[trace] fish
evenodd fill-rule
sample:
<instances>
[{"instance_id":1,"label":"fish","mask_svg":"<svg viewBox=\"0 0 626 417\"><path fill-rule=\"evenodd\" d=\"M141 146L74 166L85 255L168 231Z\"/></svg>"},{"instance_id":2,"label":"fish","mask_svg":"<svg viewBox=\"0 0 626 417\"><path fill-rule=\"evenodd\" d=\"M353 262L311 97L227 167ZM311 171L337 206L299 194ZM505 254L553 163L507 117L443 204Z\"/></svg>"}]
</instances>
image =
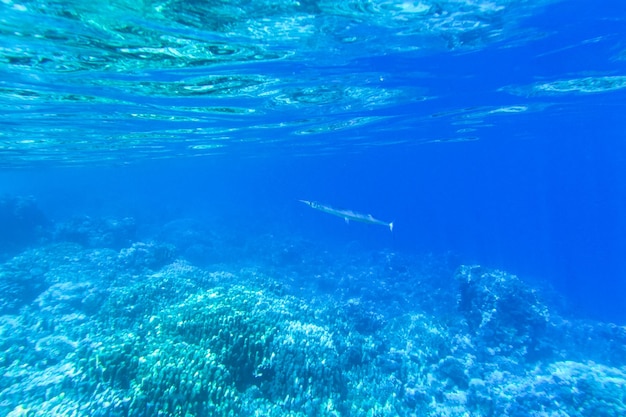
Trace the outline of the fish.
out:
<instances>
[{"instance_id":1,"label":"fish","mask_svg":"<svg viewBox=\"0 0 626 417\"><path fill-rule=\"evenodd\" d=\"M297 200L303 203L314 209L333 215L343 218L348 225L350 220L371 224L387 226L391 232L393 231L394 223L382 221L375 218L370 214L363 214L348 210L344 210L336 209L313 201L301 200Z\"/></svg>"}]
</instances>

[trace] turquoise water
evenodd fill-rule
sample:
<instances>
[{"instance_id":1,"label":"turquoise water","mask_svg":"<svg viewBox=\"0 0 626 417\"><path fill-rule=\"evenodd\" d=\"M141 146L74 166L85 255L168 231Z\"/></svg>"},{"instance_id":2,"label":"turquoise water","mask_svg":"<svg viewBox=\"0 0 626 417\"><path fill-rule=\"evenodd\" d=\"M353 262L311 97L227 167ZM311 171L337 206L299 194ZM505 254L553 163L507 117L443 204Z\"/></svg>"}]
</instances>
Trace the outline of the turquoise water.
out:
<instances>
[{"instance_id":1,"label":"turquoise water","mask_svg":"<svg viewBox=\"0 0 626 417\"><path fill-rule=\"evenodd\" d=\"M356 416L545 417L626 415L626 173L626 21L624 2L464 0L428 1L25 1L1 0L0 13L0 416Z\"/></svg>"}]
</instances>

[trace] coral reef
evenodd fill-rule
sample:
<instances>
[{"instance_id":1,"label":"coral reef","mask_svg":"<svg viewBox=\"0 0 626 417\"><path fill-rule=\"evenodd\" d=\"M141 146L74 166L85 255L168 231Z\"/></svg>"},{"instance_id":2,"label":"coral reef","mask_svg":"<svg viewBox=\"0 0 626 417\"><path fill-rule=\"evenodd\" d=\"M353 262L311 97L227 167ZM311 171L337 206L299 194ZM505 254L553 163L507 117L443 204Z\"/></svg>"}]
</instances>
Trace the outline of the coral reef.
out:
<instances>
[{"instance_id":1,"label":"coral reef","mask_svg":"<svg viewBox=\"0 0 626 417\"><path fill-rule=\"evenodd\" d=\"M540 299L536 291L525 284L516 276L495 270L486 270L479 266L461 266L455 276L459 286L458 304L475 342L484 345L485 354L512 357L524 356L528 359L537 357L543 354L541 340L546 331L550 319L547 308Z\"/></svg>"},{"instance_id":2,"label":"coral reef","mask_svg":"<svg viewBox=\"0 0 626 417\"><path fill-rule=\"evenodd\" d=\"M131 243L136 238L136 227L135 220L129 217L120 219L114 218L96 218L88 216L76 216L67 221L58 223L55 226L53 234L55 240L61 241L78 243L89 248L104 248L121 249Z\"/></svg>"},{"instance_id":3,"label":"coral reef","mask_svg":"<svg viewBox=\"0 0 626 417\"><path fill-rule=\"evenodd\" d=\"M226 253L219 248L222 246L218 235L213 231L200 222L190 219L181 219L172 221L164 225L156 234L158 241L171 245L187 260L196 264L204 266L213 263L217 263L226 261L225 257ZM228 256L228 260L233 259Z\"/></svg>"},{"instance_id":4,"label":"coral reef","mask_svg":"<svg viewBox=\"0 0 626 417\"><path fill-rule=\"evenodd\" d=\"M443 416L474 417L517 416L614 416L626 413L626 331L623 327L563 318L546 303L538 292L514 275L477 266L461 266L453 274L449 258L415 257L387 252L329 254L303 242L289 241L272 243L281 253L269 257L265 248L255 258L250 245L214 248L213 252L249 254L241 263L214 264L212 269L192 264L174 243L151 240L107 248L92 243L59 243L28 250L0 264L2 315L0 319L0 415L37 416L63 415L108 417L191 416Z\"/></svg>"},{"instance_id":5,"label":"coral reef","mask_svg":"<svg viewBox=\"0 0 626 417\"><path fill-rule=\"evenodd\" d=\"M522 375L506 372L494 371L486 375L481 379L471 379L466 402L475 415L486 416L538 416L543 415L566 416L614 416L623 415L626 405L626 371L590 362L577 362L565 361L537 367Z\"/></svg>"},{"instance_id":6,"label":"coral reef","mask_svg":"<svg viewBox=\"0 0 626 417\"><path fill-rule=\"evenodd\" d=\"M173 261L176 256L176 251L173 245L169 244L163 244L152 242L134 242L130 247L121 249L119 256L120 260L127 268L136 269L145 268L155 270Z\"/></svg>"}]
</instances>

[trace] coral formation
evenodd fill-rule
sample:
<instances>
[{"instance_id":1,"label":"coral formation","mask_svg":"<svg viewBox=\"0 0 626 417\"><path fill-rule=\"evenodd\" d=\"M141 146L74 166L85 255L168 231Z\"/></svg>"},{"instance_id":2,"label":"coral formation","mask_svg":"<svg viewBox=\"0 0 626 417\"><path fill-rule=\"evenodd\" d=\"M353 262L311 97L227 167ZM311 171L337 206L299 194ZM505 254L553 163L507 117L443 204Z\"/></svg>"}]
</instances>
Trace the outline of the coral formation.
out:
<instances>
[{"instance_id":1,"label":"coral formation","mask_svg":"<svg viewBox=\"0 0 626 417\"><path fill-rule=\"evenodd\" d=\"M565 319L547 305L538 292L514 275L477 266L461 266L453 276L448 259L412 258L401 254L350 252L342 257L321 252L298 242L284 242L291 252L268 258L264 250L255 259L249 245L239 252L252 256L229 270L193 266L172 244L149 240L115 248L92 247L92 243L57 243L28 250L0 264L2 311L0 318L0 414L15 416L208 416L460 416L624 415L626 384L626 331L620 326Z\"/></svg>"},{"instance_id":2,"label":"coral formation","mask_svg":"<svg viewBox=\"0 0 626 417\"><path fill-rule=\"evenodd\" d=\"M136 238L136 227L135 220L129 217L120 219L110 217L106 218L96 218L88 216L76 216L66 221L56 224L53 233L55 240L61 241L78 243L90 248L106 248L121 249L131 243Z\"/></svg>"},{"instance_id":3,"label":"coral formation","mask_svg":"<svg viewBox=\"0 0 626 417\"><path fill-rule=\"evenodd\" d=\"M458 305L476 342L484 344L486 353L490 355L497 354L505 356L525 356L534 357L541 353L541 339L547 329L549 321L548 309L541 301L536 291L523 283L518 277L501 271L485 269L475 265L460 267L456 274L456 279L459 284Z\"/></svg>"}]
</instances>

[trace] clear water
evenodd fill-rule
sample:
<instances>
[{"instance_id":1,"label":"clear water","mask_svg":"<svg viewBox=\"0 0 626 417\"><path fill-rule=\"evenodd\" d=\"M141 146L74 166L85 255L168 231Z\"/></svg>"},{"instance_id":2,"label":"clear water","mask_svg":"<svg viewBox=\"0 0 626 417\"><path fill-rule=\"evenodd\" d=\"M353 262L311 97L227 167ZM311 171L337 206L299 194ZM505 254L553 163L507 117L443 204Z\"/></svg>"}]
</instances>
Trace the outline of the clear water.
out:
<instances>
[{"instance_id":1,"label":"clear water","mask_svg":"<svg viewBox=\"0 0 626 417\"><path fill-rule=\"evenodd\" d=\"M384 415L619 415L620 404L593 406L567 396L524 399L535 406L517 409L528 380L545 378L529 371L538 359L520 361L511 392L486 394L468 382L424 389L415 381L426 376L381 354L408 350L397 323L365 335L396 347L381 347L373 374L350 376L342 395L317 391L318 402L307 408L305 400L286 401L280 383L299 385L297 381L259 382L261 395L239 379L223 400L226 408L203 406L174 411L180 396L168 406L125 399L164 393L126 378L95 377L76 363L89 356L85 334L102 336L100 347L120 328L146 328L150 313L106 327L99 312L89 312L83 333L38 334L28 317L68 315L43 308L49 289L63 281L63 259L74 256L87 272L79 281L107 287L109 295L122 284L101 274L108 269L144 283L176 261L212 273L230 271L237 279L210 283L151 304L154 309L170 308L218 285L243 285L245 292L231 292L233 306L249 291L267 291L286 285L268 304L294 297L284 309L303 303L346 312L368 292L380 292L381 279L389 284L383 303L391 303L409 287L451 296L430 305L415 294L396 312L371 304L368 314L385 316L385 324L428 311L432 322L452 333L488 338L471 332L472 312L463 312L457 267L474 264L516 275L533 291L542 292L553 321L575 352L556 358L538 354L550 373L577 380L624 381L626 357L626 193L626 3L619 1L510 1L500 0L394 1L338 0L298 1L0 1L0 256L4 296L2 387L3 412L19 415L24 409L41 407L43 415L93 414L95 403L104 415L253 415ZM26 375L71 363L75 373L64 397L36 379L19 386L16 361L28 364ZM139 242L151 245L172 244L169 262L143 265L150 271L124 268L127 251ZM394 225L394 229L342 219L304 206L301 198L366 214ZM399 400L384 398L363 406L368 390L355 394L354 388L393 378ZM472 352L485 367L475 372L463 358L467 380L495 386L502 382L483 364L494 363ZM54 345L59 355L45 353L48 366L14 352L49 351L34 342L52 336L69 339ZM33 270L36 263L52 265L31 295L19 271ZM591 326L610 347L569 343L584 332L583 326ZM625 382L607 388L603 381L592 396L624 399ZM390 258L401 257L405 275L392 286ZM133 226L126 236L101 225L131 218ZM7 337L16 319L24 336L21 342ZM22 283L20 302L13 303L12 282ZM114 267L104 262L106 249L120 257ZM340 326L315 322L331 334L341 334ZM530 349L517 326L519 349ZM559 411L542 400L572 405ZM517 325L529 318L522 314L511 319ZM593 369L589 361L615 368ZM98 381L84 388L76 380ZM334 278L315 285L320 275ZM353 275L371 280L348 282ZM85 259L98 259L91 270ZM245 268L257 270L253 280ZM68 241L77 246L57 248Z\"/></svg>"}]
</instances>

